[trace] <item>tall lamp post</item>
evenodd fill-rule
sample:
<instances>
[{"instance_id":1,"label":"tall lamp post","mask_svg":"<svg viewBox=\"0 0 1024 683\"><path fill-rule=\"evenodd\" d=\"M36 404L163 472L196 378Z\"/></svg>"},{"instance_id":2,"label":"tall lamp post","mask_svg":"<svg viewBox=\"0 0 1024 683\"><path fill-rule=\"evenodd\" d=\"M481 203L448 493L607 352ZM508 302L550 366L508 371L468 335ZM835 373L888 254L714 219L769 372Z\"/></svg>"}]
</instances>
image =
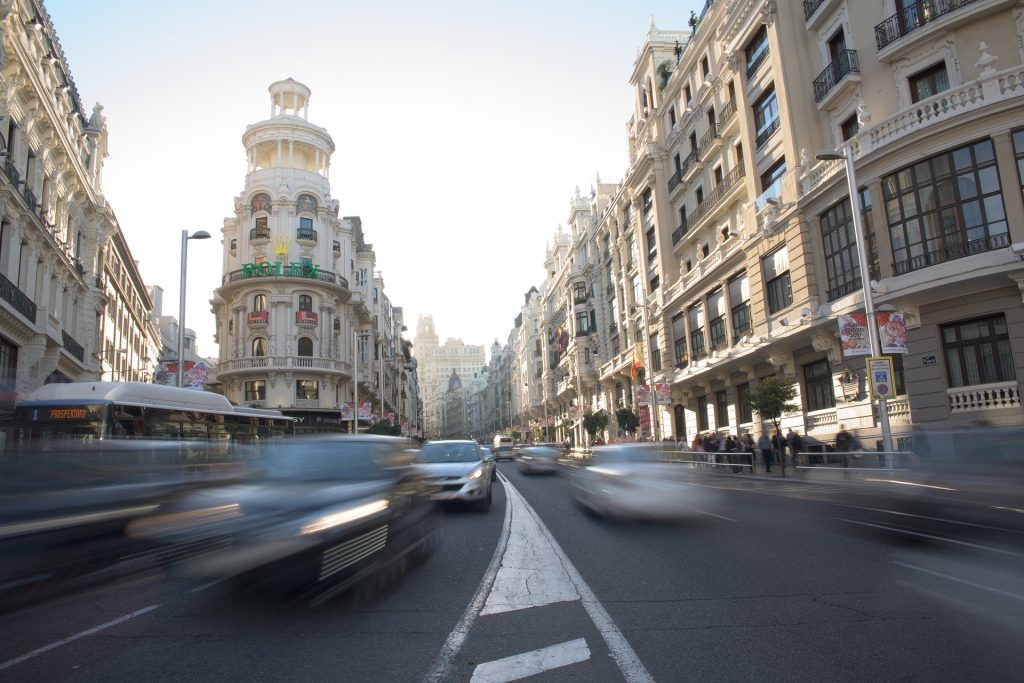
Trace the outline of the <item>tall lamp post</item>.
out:
<instances>
[{"instance_id":1,"label":"tall lamp post","mask_svg":"<svg viewBox=\"0 0 1024 683\"><path fill-rule=\"evenodd\" d=\"M817 153L816 158L823 161L845 160L846 172L850 205L853 221L865 310L866 322L868 328L871 354L875 357L881 356L881 348L880 337L877 323L866 250L866 241L858 198L858 190L851 147L847 147L845 154L835 151L825 151ZM878 398L878 411L887 466L891 468L893 450L887 403L886 399Z\"/></svg>"},{"instance_id":2,"label":"tall lamp post","mask_svg":"<svg viewBox=\"0 0 1024 683\"><path fill-rule=\"evenodd\" d=\"M181 245L180 274L180 292L177 347L178 345L177 380L177 386L182 388L184 380L184 364L185 312L186 308L185 303L187 271L187 256L188 240L210 239L210 233L201 230L189 235L187 230L182 230Z\"/></svg>"}]
</instances>

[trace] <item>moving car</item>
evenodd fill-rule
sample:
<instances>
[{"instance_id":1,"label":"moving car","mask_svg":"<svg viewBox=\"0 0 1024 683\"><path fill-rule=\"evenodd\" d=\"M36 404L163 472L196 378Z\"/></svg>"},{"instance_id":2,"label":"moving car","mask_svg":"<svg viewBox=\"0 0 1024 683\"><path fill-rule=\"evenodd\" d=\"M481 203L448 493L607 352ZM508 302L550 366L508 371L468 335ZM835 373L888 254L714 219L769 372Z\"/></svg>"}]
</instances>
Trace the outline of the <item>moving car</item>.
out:
<instances>
[{"instance_id":1,"label":"moving car","mask_svg":"<svg viewBox=\"0 0 1024 683\"><path fill-rule=\"evenodd\" d=\"M486 512L491 506L495 463L486 460L479 446L475 441L465 440L444 440L428 442L423 445L415 459L415 464L424 475L435 487L433 496L436 501L458 501L475 504Z\"/></svg>"},{"instance_id":2,"label":"moving car","mask_svg":"<svg viewBox=\"0 0 1024 683\"><path fill-rule=\"evenodd\" d=\"M692 481L690 473L678 464L665 461L663 452L650 444L619 444L595 447L591 465L574 470L571 479L572 496L588 512L604 516L646 519L676 519L702 513L702 508L715 502L714 489L695 485Z\"/></svg>"},{"instance_id":3,"label":"moving car","mask_svg":"<svg viewBox=\"0 0 1024 683\"><path fill-rule=\"evenodd\" d=\"M513 440L510 436L504 435L495 435L494 442L493 452L496 460L507 459L512 461L515 457L515 445Z\"/></svg>"},{"instance_id":4,"label":"moving car","mask_svg":"<svg viewBox=\"0 0 1024 683\"><path fill-rule=\"evenodd\" d=\"M485 461L490 462L493 466L495 459L493 452L490 447L481 445L480 449L484 457ZM497 476L497 468L492 466L491 471L491 479L492 481L496 480Z\"/></svg>"},{"instance_id":5,"label":"moving car","mask_svg":"<svg viewBox=\"0 0 1024 683\"><path fill-rule=\"evenodd\" d=\"M540 473L555 473L558 468L557 460L561 455L561 450L556 444L535 444L523 446L517 459L519 470L524 474L530 475Z\"/></svg>"},{"instance_id":6,"label":"moving car","mask_svg":"<svg viewBox=\"0 0 1024 683\"><path fill-rule=\"evenodd\" d=\"M333 434L282 439L263 455L258 477L235 485L203 489L132 523L128 531L133 537L159 541L172 546L203 537L213 549L182 564L188 575L215 578L232 578L246 587L263 589L277 595L293 595L319 602L359 582L392 575L391 568L408 555L426 548L438 523L438 513L430 498L430 488L405 454L406 441L396 437Z\"/></svg>"}]
</instances>

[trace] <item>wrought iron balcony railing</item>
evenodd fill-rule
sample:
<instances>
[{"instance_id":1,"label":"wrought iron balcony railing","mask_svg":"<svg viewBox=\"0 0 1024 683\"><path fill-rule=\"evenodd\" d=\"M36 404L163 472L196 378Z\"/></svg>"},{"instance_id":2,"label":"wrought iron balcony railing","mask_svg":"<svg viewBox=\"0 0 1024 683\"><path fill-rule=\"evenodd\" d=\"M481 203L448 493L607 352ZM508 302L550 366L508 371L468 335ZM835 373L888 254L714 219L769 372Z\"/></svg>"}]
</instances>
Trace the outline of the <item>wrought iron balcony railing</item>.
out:
<instances>
[{"instance_id":1,"label":"wrought iron balcony railing","mask_svg":"<svg viewBox=\"0 0 1024 683\"><path fill-rule=\"evenodd\" d=\"M80 343L79 343L65 331L62 330L62 340L64 349L75 358L81 362L84 362L84 349Z\"/></svg>"},{"instance_id":2,"label":"wrought iron balcony railing","mask_svg":"<svg viewBox=\"0 0 1024 683\"><path fill-rule=\"evenodd\" d=\"M901 275L930 266L1006 247L1010 244L1009 236L1006 232L971 241L948 244L941 248L912 257L894 264L895 275Z\"/></svg>"},{"instance_id":3,"label":"wrought iron balcony railing","mask_svg":"<svg viewBox=\"0 0 1024 683\"><path fill-rule=\"evenodd\" d=\"M805 19L805 22L808 21L821 4L823 4L824 0L804 0L803 3Z\"/></svg>"},{"instance_id":4,"label":"wrought iron balcony railing","mask_svg":"<svg viewBox=\"0 0 1024 683\"><path fill-rule=\"evenodd\" d=\"M941 17L973 3L978 0L920 0L905 7L876 26L875 30L877 49L881 50L900 38Z\"/></svg>"},{"instance_id":5,"label":"wrought iron balcony railing","mask_svg":"<svg viewBox=\"0 0 1024 683\"><path fill-rule=\"evenodd\" d=\"M0 297L14 307L16 311L34 324L36 320L37 307L30 297L23 292L0 272Z\"/></svg>"},{"instance_id":6,"label":"wrought iron balcony railing","mask_svg":"<svg viewBox=\"0 0 1024 683\"><path fill-rule=\"evenodd\" d=\"M269 240L271 237L271 233L269 228L251 228L249 235L250 240Z\"/></svg>"},{"instance_id":7,"label":"wrought iron balcony railing","mask_svg":"<svg viewBox=\"0 0 1024 683\"><path fill-rule=\"evenodd\" d=\"M817 77L813 82L813 88L816 102L821 102L829 92L844 78L851 73L859 73L859 66L856 50L846 50L839 53L836 57Z\"/></svg>"},{"instance_id":8,"label":"wrought iron balcony railing","mask_svg":"<svg viewBox=\"0 0 1024 683\"><path fill-rule=\"evenodd\" d=\"M722 180L706 198L704 202L697 206L693 212L688 218L688 222L695 225L699 222L722 202L725 197L744 176L745 171L743 164L738 164Z\"/></svg>"}]
</instances>

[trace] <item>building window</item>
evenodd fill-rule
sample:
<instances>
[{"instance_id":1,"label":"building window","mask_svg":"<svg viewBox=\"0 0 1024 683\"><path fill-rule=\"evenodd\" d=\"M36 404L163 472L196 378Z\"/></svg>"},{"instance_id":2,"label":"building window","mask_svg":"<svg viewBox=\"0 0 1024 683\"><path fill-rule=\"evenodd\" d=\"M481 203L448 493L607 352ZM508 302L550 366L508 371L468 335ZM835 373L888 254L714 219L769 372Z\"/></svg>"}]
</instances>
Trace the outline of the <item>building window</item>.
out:
<instances>
[{"instance_id":1,"label":"building window","mask_svg":"<svg viewBox=\"0 0 1024 683\"><path fill-rule=\"evenodd\" d=\"M702 396L697 398L697 414L698 430L702 432L706 432L710 430L708 414L708 400L707 396Z\"/></svg>"},{"instance_id":2,"label":"building window","mask_svg":"<svg viewBox=\"0 0 1024 683\"><path fill-rule=\"evenodd\" d=\"M757 32L745 47L746 69L748 79L753 75L769 54L769 45L766 27L762 25Z\"/></svg>"},{"instance_id":3,"label":"building window","mask_svg":"<svg viewBox=\"0 0 1024 683\"><path fill-rule=\"evenodd\" d=\"M319 398L319 382L316 380L296 380L296 399L315 400Z\"/></svg>"},{"instance_id":4,"label":"building window","mask_svg":"<svg viewBox=\"0 0 1024 683\"><path fill-rule=\"evenodd\" d=\"M701 305L691 307L688 311L690 338L690 348L696 360L705 355L706 350L705 345L704 328L704 313Z\"/></svg>"},{"instance_id":5,"label":"building window","mask_svg":"<svg viewBox=\"0 0 1024 683\"><path fill-rule=\"evenodd\" d=\"M312 296L304 294L299 296L298 302L300 311L309 312L313 310L312 303Z\"/></svg>"},{"instance_id":6,"label":"building window","mask_svg":"<svg viewBox=\"0 0 1024 683\"><path fill-rule=\"evenodd\" d=\"M256 294L253 299L253 312L262 312L267 310L267 299L265 294Z\"/></svg>"},{"instance_id":7,"label":"building window","mask_svg":"<svg viewBox=\"0 0 1024 683\"><path fill-rule=\"evenodd\" d=\"M820 224L828 282L828 301L833 301L860 289L862 285L860 276L859 257L854 233L853 222L848 199L844 199L820 216Z\"/></svg>"},{"instance_id":8,"label":"building window","mask_svg":"<svg viewBox=\"0 0 1024 683\"><path fill-rule=\"evenodd\" d=\"M830 363L826 358L803 366L806 399L808 411L822 410L836 407Z\"/></svg>"},{"instance_id":9,"label":"building window","mask_svg":"<svg viewBox=\"0 0 1024 683\"><path fill-rule=\"evenodd\" d=\"M649 346L651 360L652 372L662 371L661 351L659 343L658 334L650 335Z\"/></svg>"},{"instance_id":10,"label":"building window","mask_svg":"<svg viewBox=\"0 0 1024 683\"><path fill-rule=\"evenodd\" d=\"M590 319L589 314L585 311L576 313L575 317L576 329L576 336L586 335L590 333Z\"/></svg>"},{"instance_id":11,"label":"building window","mask_svg":"<svg viewBox=\"0 0 1024 683\"><path fill-rule=\"evenodd\" d=\"M696 203L698 206L703 203L704 199L704 194L702 186L697 186L695 190L695 195Z\"/></svg>"},{"instance_id":12,"label":"building window","mask_svg":"<svg viewBox=\"0 0 1024 683\"><path fill-rule=\"evenodd\" d=\"M737 394L737 407L739 415L739 420L740 424L753 423L752 408L750 402L750 383L744 383L736 386Z\"/></svg>"},{"instance_id":13,"label":"building window","mask_svg":"<svg viewBox=\"0 0 1024 683\"><path fill-rule=\"evenodd\" d=\"M1003 314L990 317L942 326L942 336L950 388L1014 381L1016 376L1006 321Z\"/></svg>"},{"instance_id":14,"label":"building window","mask_svg":"<svg viewBox=\"0 0 1024 683\"><path fill-rule=\"evenodd\" d=\"M297 341L297 355L301 357L311 357L313 354L313 340L308 337L300 337Z\"/></svg>"},{"instance_id":15,"label":"building window","mask_svg":"<svg viewBox=\"0 0 1024 683\"><path fill-rule=\"evenodd\" d=\"M628 241L628 265L632 265L636 261L638 253L636 239L635 235L631 234Z\"/></svg>"},{"instance_id":16,"label":"building window","mask_svg":"<svg viewBox=\"0 0 1024 683\"><path fill-rule=\"evenodd\" d=\"M650 212L653 208L653 191L648 187L643 194L643 212L645 215Z\"/></svg>"},{"instance_id":17,"label":"building window","mask_svg":"<svg viewBox=\"0 0 1024 683\"><path fill-rule=\"evenodd\" d=\"M252 346L252 357L263 357L267 355L267 342L265 338L261 337L257 337L253 339Z\"/></svg>"},{"instance_id":18,"label":"building window","mask_svg":"<svg viewBox=\"0 0 1024 683\"><path fill-rule=\"evenodd\" d=\"M911 100L915 103L949 89L949 82L945 62L942 61L909 77Z\"/></svg>"},{"instance_id":19,"label":"building window","mask_svg":"<svg viewBox=\"0 0 1024 683\"><path fill-rule=\"evenodd\" d=\"M314 239L313 218L303 216L299 218L299 226L296 238L309 240Z\"/></svg>"},{"instance_id":20,"label":"building window","mask_svg":"<svg viewBox=\"0 0 1024 683\"><path fill-rule=\"evenodd\" d=\"M706 304L709 323L708 322L711 349L715 350L726 346L728 337L727 333L725 312L725 302L724 291L720 289L708 296Z\"/></svg>"},{"instance_id":21,"label":"building window","mask_svg":"<svg viewBox=\"0 0 1024 683\"><path fill-rule=\"evenodd\" d=\"M266 401L266 384L265 380L254 380L245 382L245 402L262 401Z\"/></svg>"},{"instance_id":22,"label":"building window","mask_svg":"<svg viewBox=\"0 0 1024 683\"><path fill-rule=\"evenodd\" d=\"M254 226L250 236L251 239L270 239L270 231L268 225L268 216L257 216L254 220Z\"/></svg>"},{"instance_id":23,"label":"building window","mask_svg":"<svg viewBox=\"0 0 1024 683\"><path fill-rule=\"evenodd\" d=\"M1012 138L1014 149L1018 173L1018 178L1023 191L1024 189L1024 129L1013 132Z\"/></svg>"},{"instance_id":24,"label":"building window","mask_svg":"<svg viewBox=\"0 0 1024 683\"><path fill-rule=\"evenodd\" d=\"M684 100L687 107L691 103L692 99L692 93L690 85L688 83L684 85Z\"/></svg>"},{"instance_id":25,"label":"building window","mask_svg":"<svg viewBox=\"0 0 1024 683\"><path fill-rule=\"evenodd\" d=\"M639 304L643 302L643 298L641 290L640 279L640 274L635 274L631 280L631 286L632 302L635 304Z\"/></svg>"},{"instance_id":26,"label":"building window","mask_svg":"<svg viewBox=\"0 0 1024 683\"><path fill-rule=\"evenodd\" d=\"M726 427L730 425L728 410L727 390L718 390L715 395L716 428Z\"/></svg>"},{"instance_id":27,"label":"building window","mask_svg":"<svg viewBox=\"0 0 1024 683\"><path fill-rule=\"evenodd\" d=\"M731 319L733 331L733 344L738 343L739 338L752 332L752 326L749 302L750 295L749 288L749 281L745 272L732 278L728 283L729 301L731 308Z\"/></svg>"},{"instance_id":28,"label":"building window","mask_svg":"<svg viewBox=\"0 0 1024 683\"><path fill-rule=\"evenodd\" d=\"M648 291L653 293L659 288L660 284L660 275L655 274L649 282L649 287Z\"/></svg>"},{"instance_id":29,"label":"building window","mask_svg":"<svg viewBox=\"0 0 1024 683\"><path fill-rule=\"evenodd\" d=\"M648 262L652 261L657 255L657 246L655 233L655 229L653 226L646 231L645 235L647 250L647 256Z\"/></svg>"},{"instance_id":30,"label":"building window","mask_svg":"<svg viewBox=\"0 0 1024 683\"><path fill-rule=\"evenodd\" d=\"M850 139L858 133L860 128L859 121L855 113L845 120L840 124L840 128L842 139L845 141Z\"/></svg>"},{"instance_id":31,"label":"building window","mask_svg":"<svg viewBox=\"0 0 1024 683\"><path fill-rule=\"evenodd\" d=\"M883 178L882 186L895 264L895 273L899 275L932 265L1008 246L1009 242L1008 229L992 140L984 140L924 160Z\"/></svg>"},{"instance_id":32,"label":"building window","mask_svg":"<svg viewBox=\"0 0 1024 683\"><path fill-rule=\"evenodd\" d=\"M775 89L772 85L753 105L756 129L756 143L758 148L762 147L779 127L779 117L778 104Z\"/></svg>"},{"instance_id":33,"label":"building window","mask_svg":"<svg viewBox=\"0 0 1024 683\"><path fill-rule=\"evenodd\" d=\"M759 208L764 207L768 199L773 199L777 200L781 195L782 180L787 170L786 161L784 157L776 162L767 170L761 175L760 180L762 193L757 199L756 204Z\"/></svg>"},{"instance_id":34,"label":"building window","mask_svg":"<svg viewBox=\"0 0 1024 683\"><path fill-rule=\"evenodd\" d=\"M876 280L881 280L881 276L876 237L873 227L871 192L866 188L861 188L860 193L862 223L865 235L870 263L870 278Z\"/></svg>"},{"instance_id":35,"label":"building window","mask_svg":"<svg viewBox=\"0 0 1024 683\"><path fill-rule=\"evenodd\" d=\"M770 314L774 314L790 306L793 302L789 269L788 252L787 247L782 247L765 257L762 262L768 305Z\"/></svg>"},{"instance_id":36,"label":"building window","mask_svg":"<svg viewBox=\"0 0 1024 683\"><path fill-rule=\"evenodd\" d=\"M669 116L668 114L669 122L669 127L670 129L675 127L677 122L677 118L675 108L673 105L669 110Z\"/></svg>"},{"instance_id":37,"label":"building window","mask_svg":"<svg viewBox=\"0 0 1024 683\"><path fill-rule=\"evenodd\" d=\"M672 318L672 327L673 349L676 367L679 368L685 367L688 363L686 332L685 328L686 314L680 313Z\"/></svg>"},{"instance_id":38,"label":"building window","mask_svg":"<svg viewBox=\"0 0 1024 683\"><path fill-rule=\"evenodd\" d=\"M0 337L0 387L15 393L17 385L16 379L17 375L18 347L4 338ZM12 398L10 399L13 404L15 394L11 393Z\"/></svg>"},{"instance_id":39,"label":"building window","mask_svg":"<svg viewBox=\"0 0 1024 683\"><path fill-rule=\"evenodd\" d=\"M585 302L587 298L587 288L586 283L580 282L573 285L574 303L580 304Z\"/></svg>"}]
</instances>

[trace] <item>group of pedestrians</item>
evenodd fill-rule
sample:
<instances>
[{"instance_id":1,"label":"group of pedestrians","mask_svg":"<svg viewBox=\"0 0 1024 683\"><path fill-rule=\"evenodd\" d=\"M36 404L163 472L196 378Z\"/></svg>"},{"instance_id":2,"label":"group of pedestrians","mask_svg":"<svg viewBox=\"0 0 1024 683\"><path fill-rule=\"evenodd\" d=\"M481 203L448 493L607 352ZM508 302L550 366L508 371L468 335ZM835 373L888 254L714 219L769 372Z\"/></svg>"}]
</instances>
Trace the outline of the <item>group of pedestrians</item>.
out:
<instances>
[{"instance_id":1,"label":"group of pedestrians","mask_svg":"<svg viewBox=\"0 0 1024 683\"><path fill-rule=\"evenodd\" d=\"M777 461L784 464L788 450L791 464L794 469L799 465L798 454L804 450L803 440L798 431L791 429L784 436L780 430L772 430L770 437L767 431L763 431L757 442L757 447L764 463L766 472L771 472L772 465Z\"/></svg>"}]
</instances>

